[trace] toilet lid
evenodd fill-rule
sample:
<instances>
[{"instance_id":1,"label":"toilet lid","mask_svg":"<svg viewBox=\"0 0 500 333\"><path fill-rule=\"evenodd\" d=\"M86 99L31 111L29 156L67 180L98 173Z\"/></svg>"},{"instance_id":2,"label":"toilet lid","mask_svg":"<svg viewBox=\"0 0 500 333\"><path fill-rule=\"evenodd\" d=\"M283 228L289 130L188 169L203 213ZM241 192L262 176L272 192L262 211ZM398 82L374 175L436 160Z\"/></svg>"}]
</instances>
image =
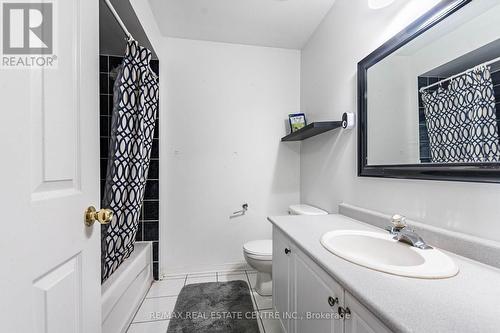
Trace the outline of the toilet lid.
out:
<instances>
[{"instance_id":1,"label":"toilet lid","mask_svg":"<svg viewBox=\"0 0 500 333\"><path fill-rule=\"evenodd\" d=\"M250 254L268 256L272 255L272 240L254 240L256 241L251 241L244 244L243 247L244 251Z\"/></svg>"}]
</instances>

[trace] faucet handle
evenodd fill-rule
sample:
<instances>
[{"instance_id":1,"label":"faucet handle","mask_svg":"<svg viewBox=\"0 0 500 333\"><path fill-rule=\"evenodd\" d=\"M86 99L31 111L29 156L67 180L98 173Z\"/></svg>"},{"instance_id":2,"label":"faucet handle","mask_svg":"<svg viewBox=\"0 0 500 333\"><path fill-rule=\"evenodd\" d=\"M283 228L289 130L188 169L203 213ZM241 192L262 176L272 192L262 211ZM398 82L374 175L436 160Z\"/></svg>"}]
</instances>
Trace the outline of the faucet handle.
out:
<instances>
[{"instance_id":1,"label":"faucet handle","mask_svg":"<svg viewBox=\"0 0 500 333\"><path fill-rule=\"evenodd\" d=\"M406 217L403 216L398 214L394 214L391 219L391 223L393 224L394 228L398 229L402 229L406 227Z\"/></svg>"}]
</instances>

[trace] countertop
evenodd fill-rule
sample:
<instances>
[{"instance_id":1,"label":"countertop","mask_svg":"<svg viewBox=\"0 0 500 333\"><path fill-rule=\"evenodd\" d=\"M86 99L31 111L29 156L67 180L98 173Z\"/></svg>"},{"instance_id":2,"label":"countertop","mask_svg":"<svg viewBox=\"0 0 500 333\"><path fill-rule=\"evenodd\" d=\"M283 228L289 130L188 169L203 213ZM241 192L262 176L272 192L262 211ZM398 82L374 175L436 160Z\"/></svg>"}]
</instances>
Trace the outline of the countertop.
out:
<instances>
[{"instance_id":1,"label":"countertop","mask_svg":"<svg viewBox=\"0 0 500 333\"><path fill-rule=\"evenodd\" d=\"M500 332L500 269L496 268L441 250L454 259L460 270L455 277L444 279L423 279L402 277L380 272L351 263L331 253L321 245L320 238L325 232L333 230L350 229L380 231L384 230L342 215L332 214L321 216L284 216L268 217L269 221L291 239L298 247L363 304L389 328L395 332L421 332L425 333L440 332L482 332Z\"/></svg>"}]
</instances>

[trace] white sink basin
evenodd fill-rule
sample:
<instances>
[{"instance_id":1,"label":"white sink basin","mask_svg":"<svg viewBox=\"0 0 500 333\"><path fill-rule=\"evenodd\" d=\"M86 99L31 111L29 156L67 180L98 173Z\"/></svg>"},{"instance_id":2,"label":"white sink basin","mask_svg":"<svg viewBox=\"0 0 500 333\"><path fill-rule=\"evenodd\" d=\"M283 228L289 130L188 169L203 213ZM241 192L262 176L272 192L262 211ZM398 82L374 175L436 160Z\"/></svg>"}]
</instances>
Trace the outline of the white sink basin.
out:
<instances>
[{"instance_id":1,"label":"white sink basin","mask_svg":"<svg viewBox=\"0 0 500 333\"><path fill-rule=\"evenodd\" d=\"M442 252L436 249L427 249L423 250L395 240L389 233L375 232L356 230L340 230L328 232L322 236L321 243L327 250L340 257L354 263L376 270L396 275L410 277L431 279L446 278L454 276L458 273L459 269L453 260Z\"/></svg>"}]
</instances>

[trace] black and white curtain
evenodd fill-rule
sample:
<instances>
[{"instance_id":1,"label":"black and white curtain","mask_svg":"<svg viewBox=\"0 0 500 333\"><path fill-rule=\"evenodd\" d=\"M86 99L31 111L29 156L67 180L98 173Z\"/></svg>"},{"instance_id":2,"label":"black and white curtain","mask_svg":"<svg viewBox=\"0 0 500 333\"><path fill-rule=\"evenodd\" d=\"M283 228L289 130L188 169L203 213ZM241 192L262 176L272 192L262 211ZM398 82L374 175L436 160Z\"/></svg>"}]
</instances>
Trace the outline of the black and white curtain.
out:
<instances>
[{"instance_id":1,"label":"black and white curtain","mask_svg":"<svg viewBox=\"0 0 500 333\"><path fill-rule=\"evenodd\" d=\"M108 164L104 194L102 206L110 209L115 213L112 222L102 227L102 281L106 280L133 251L140 215L147 177L158 106L158 96L159 92L157 79L150 69L151 52L146 48L139 46L138 42L131 39L127 42L126 54L115 81L113 92L113 109Z\"/></svg>"},{"instance_id":2,"label":"black and white curtain","mask_svg":"<svg viewBox=\"0 0 500 333\"><path fill-rule=\"evenodd\" d=\"M431 157L431 161L435 163L486 162L495 162L500 160L500 147L497 123L494 90L489 68L483 67L469 71L465 74L453 79L446 88L441 87L437 90L432 92L423 91L422 96L426 124L428 131Z\"/></svg>"}]
</instances>

